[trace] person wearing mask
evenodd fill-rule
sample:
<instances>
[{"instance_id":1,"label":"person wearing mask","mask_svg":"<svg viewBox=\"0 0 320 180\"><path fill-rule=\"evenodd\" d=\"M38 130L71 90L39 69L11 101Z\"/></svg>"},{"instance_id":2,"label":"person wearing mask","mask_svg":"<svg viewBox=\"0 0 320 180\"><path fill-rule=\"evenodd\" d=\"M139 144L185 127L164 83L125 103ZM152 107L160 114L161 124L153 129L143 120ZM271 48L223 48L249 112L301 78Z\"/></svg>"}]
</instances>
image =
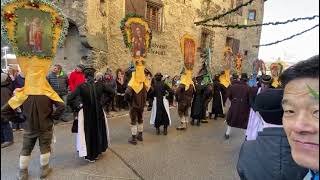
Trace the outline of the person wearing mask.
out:
<instances>
[{"instance_id":1,"label":"person wearing mask","mask_svg":"<svg viewBox=\"0 0 320 180\"><path fill-rule=\"evenodd\" d=\"M78 86L75 91L70 94L67 99L68 104L72 107L74 111L78 111L77 149L79 153L79 157L84 157L87 161L91 162L95 162L99 157L102 153L106 151L110 144L108 124L107 118L105 113L100 102L100 98L101 98L103 94L114 94L114 90L109 87L103 83L95 82L94 77L95 69L91 67L88 67L83 70L85 76L86 82Z\"/></svg>"},{"instance_id":2,"label":"person wearing mask","mask_svg":"<svg viewBox=\"0 0 320 180\"><path fill-rule=\"evenodd\" d=\"M163 135L167 135L168 131L167 130L168 126L171 124L171 120L169 108L169 103L165 95L172 92L171 88L164 82L162 81L162 77L163 77L161 73L156 73L154 83L153 82L150 92L151 90L151 98L154 98L153 103L150 124L155 126L157 135L160 135L160 126L163 126Z\"/></svg>"},{"instance_id":3,"label":"person wearing mask","mask_svg":"<svg viewBox=\"0 0 320 180\"><path fill-rule=\"evenodd\" d=\"M214 113L214 117L213 119L217 120L218 116L224 117L223 106L224 108L223 97L224 92L225 94L226 88L220 83L219 78L220 77L219 75L215 75L213 85L213 95L212 108L210 116L210 119Z\"/></svg>"},{"instance_id":4,"label":"person wearing mask","mask_svg":"<svg viewBox=\"0 0 320 180\"><path fill-rule=\"evenodd\" d=\"M226 121L227 123L227 129L225 135L225 139L229 139L229 138L231 131L231 127L246 129L248 121L250 108L249 103L249 87L247 84L247 74L242 72L240 81L236 80L238 76L233 76L234 81L232 82L231 86L228 87L227 92L227 96L231 103L231 105L228 112Z\"/></svg>"},{"instance_id":5,"label":"person wearing mask","mask_svg":"<svg viewBox=\"0 0 320 180\"><path fill-rule=\"evenodd\" d=\"M294 161L291 154L289 143L282 124L283 110L281 106L281 102L283 97L283 89L270 89L260 93L255 100L254 107L257 116L260 116L263 123L263 130L259 132L256 140L252 141L246 141L244 142L240 151L239 158L237 165L238 174L242 180L268 180L272 179L277 180L302 180L307 173L307 169L299 166Z\"/></svg>"},{"instance_id":6,"label":"person wearing mask","mask_svg":"<svg viewBox=\"0 0 320 180\"><path fill-rule=\"evenodd\" d=\"M285 70L280 76L280 80L281 84L284 88L284 96L282 102L282 106L284 111L283 120L283 126L288 138L289 143L291 147L291 153L294 160L297 164L310 170L304 179L305 180L319 180L319 54L304 61L299 62Z\"/></svg>"}]
</instances>

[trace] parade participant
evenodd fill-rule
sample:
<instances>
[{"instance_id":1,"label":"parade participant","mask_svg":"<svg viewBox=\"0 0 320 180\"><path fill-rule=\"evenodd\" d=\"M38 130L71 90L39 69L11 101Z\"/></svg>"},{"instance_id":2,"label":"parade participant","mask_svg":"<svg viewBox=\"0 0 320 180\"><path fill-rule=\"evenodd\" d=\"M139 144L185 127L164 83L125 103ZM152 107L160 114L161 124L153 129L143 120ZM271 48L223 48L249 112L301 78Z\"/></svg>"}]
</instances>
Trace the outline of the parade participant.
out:
<instances>
[{"instance_id":1,"label":"parade participant","mask_svg":"<svg viewBox=\"0 0 320 180\"><path fill-rule=\"evenodd\" d=\"M225 138L228 140L231 132L231 127L246 129L247 127L248 120L250 107L249 104L249 87L247 84L247 77L246 73L242 73L240 81L233 81L231 85L228 89L227 92L227 96L231 102L231 105L229 109L226 121L228 126L225 134Z\"/></svg>"},{"instance_id":2,"label":"parade participant","mask_svg":"<svg viewBox=\"0 0 320 180\"><path fill-rule=\"evenodd\" d=\"M212 119L217 119L219 115L222 117L226 116L224 115L223 106L224 108L223 94L225 94L226 88L220 83L219 79L219 75L215 75L213 85L213 93L212 110L210 115L210 119L214 113L214 118Z\"/></svg>"},{"instance_id":3,"label":"parade participant","mask_svg":"<svg viewBox=\"0 0 320 180\"><path fill-rule=\"evenodd\" d=\"M262 180L279 179L302 180L307 173L307 169L304 168L297 165L292 158L289 145L288 140L283 128L282 123L283 110L281 106L281 102L283 97L283 90L279 89L269 89L256 96L255 103L255 109L263 121L263 131L259 133L257 139L254 141L245 141L241 148L237 165L238 174L242 180Z\"/></svg>"},{"instance_id":4,"label":"parade participant","mask_svg":"<svg viewBox=\"0 0 320 180\"><path fill-rule=\"evenodd\" d=\"M50 172L49 162L51 151L51 141L53 137L53 120L58 119L64 109L64 105L63 101L55 91L51 87L46 78L48 72L58 47L60 47L64 44L64 40L68 27L68 20L57 7L48 1L43 1L31 2L28 0L21 0L17 1L6 1L1 3L1 12L11 12L16 15L9 21L4 21L3 27L5 31L1 31L2 37L7 40L13 48L17 57L18 64L25 76L25 84L23 88L17 90L12 98L1 109L2 112L11 108L14 110L21 106L23 107L23 113L26 118L26 125L23 137L22 148L19 161L19 171L17 179L28 179L28 165L31 158L31 153L34 148L37 139L39 139L40 153L40 163L41 167L40 172L40 178L45 178ZM52 29L46 33L38 31L37 33L43 33L36 44L36 52L29 48L27 42L22 42L22 44L11 43L16 41L16 37L15 32L18 32L19 27L23 26L23 22L17 20L22 17L29 19L42 19L46 21L46 25ZM27 39L28 33L21 33L21 38ZM32 14L32 16L25 16L25 14ZM44 47L47 51L41 51ZM37 24L40 26L44 26L44 24ZM12 22L16 23L12 27ZM38 6L35 8L31 5ZM56 108L54 109L54 104Z\"/></svg>"},{"instance_id":5,"label":"parade participant","mask_svg":"<svg viewBox=\"0 0 320 180\"><path fill-rule=\"evenodd\" d=\"M9 121L14 119L15 117L15 112L12 110L10 109L6 112L1 112L1 148L3 148L9 146L13 144L13 132L11 127ZM12 81L8 74L2 73L1 74L1 107L6 104L13 94L12 90L10 87Z\"/></svg>"},{"instance_id":6,"label":"parade participant","mask_svg":"<svg viewBox=\"0 0 320 180\"><path fill-rule=\"evenodd\" d=\"M116 81L114 78L114 76L112 74L112 70L109 68L107 68L107 69L104 76L105 81L107 85L115 91L116 91L117 86ZM114 93L114 96L110 97L111 99L111 103L108 104L108 111L118 111L115 108L115 100L116 96Z\"/></svg>"},{"instance_id":7,"label":"parade participant","mask_svg":"<svg viewBox=\"0 0 320 180\"><path fill-rule=\"evenodd\" d=\"M125 45L129 48L132 56L131 66L133 70L128 86L125 92L125 99L129 105L129 111L131 122L131 138L127 141L131 144L136 145L138 140L143 142L143 114L144 108L146 104L147 93L150 87L150 80L146 77L145 58L147 54L149 48L151 44L152 33L147 22L140 17L133 15L128 15L122 20L120 28L122 31L124 38Z\"/></svg>"},{"instance_id":8,"label":"parade participant","mask_svg":"<svg viewBox=\"0 0 320 180\"><path fill-rule=\"evenodd\" d=\"M192 101L194 92L194 85L192 84L189 85L189 88L186 88L186 85L182 83L180 83L176 91L176 95L178 106L178 113L180 120L180 124L177 128L177 130L183 130L187 129L188 120L189 114L189 110L191 106Z\"/></svg>"},{"instance_id":9,"label":"parade participant","mask_svg":"<svg viewBox=\"0 0 320 180\"><path fill-rule=\"evenodd\" d=\"M160 73L156 73L155 76L155 80L151 88L151 97L154 99L151 113L150 124L155 126L157 135L160 135L160 126L163 126L163 134L167 136L167 129L170 124L171 126L171 120L169 108L169 103L165 95L168 93L172 93L171 89L166 83L162 81L162 74Z\"/></svg>"},{"instance_id":10,"label":"parade participant","mask_svg":"<svg viewBox=\"0 0 320 180\"><path fill-rule=\"evenodd\" d=\"M254 87L250 88L250 111L247 129L245 135L246 133L246 140L255 140L258 134L258 132L262 131L263 127L263 123L260 116L256 114L253 108L255 97L260 93L265 91L270 88L272 78L268 75L262 75L261 78L261 87Z\"/></svg>"},{"instance_id":11,"label":"parade participant","mask_svg":"<svg viewBox=\"0 0 320 180\"><path fill-rule=\"evenodd\" d=\"M191 108L191 125L194 125L196 120L196 125L199 126L203 117L203 110L205 107L204 108L205 94L206 86L205 86L202 84L201 84L203 76L199 76L197 77L196 77L194 82L195 88L195 90Z\"/></svg>"},{"instance_id":12,"label":"parade participant","mask_svg":"<svg viewBox=\"0 0 320 180\"><path fill-rule=\"evenodd\" d=\"M290 67L284 71L280 77L280 81L284 89L284 95L282 105L284 111L283 120L283 124L291 149L292 157L297 164L310 170L309 174L305 178L305 180L319 180L319 54L304 61L302 61Z\"/></svg>"},{"instance_id":13,"label":"parade participant","mask_svg":"<svg viewBox=\"0 0 320 180\"><path fill-rule=\"evenodd\" d=\"M114 94L114 90L109 87L103 83L95 83L94 78L95 69L91 67L86 67L83 71L87 82L81 84L76 88L74 92L68 96L68 104L76 110L77 108L79 110L78 115L78 124L77 145L77 149L79 152L79 157L84 157L87 161L91 162L95 162L99 155L106 151L109 146L110 141L109 136L108 121L105 113L100 102L100 98L101 98L103 94ZM76 101L80 100L80 102Z\"/></svg>"}]
</instances>

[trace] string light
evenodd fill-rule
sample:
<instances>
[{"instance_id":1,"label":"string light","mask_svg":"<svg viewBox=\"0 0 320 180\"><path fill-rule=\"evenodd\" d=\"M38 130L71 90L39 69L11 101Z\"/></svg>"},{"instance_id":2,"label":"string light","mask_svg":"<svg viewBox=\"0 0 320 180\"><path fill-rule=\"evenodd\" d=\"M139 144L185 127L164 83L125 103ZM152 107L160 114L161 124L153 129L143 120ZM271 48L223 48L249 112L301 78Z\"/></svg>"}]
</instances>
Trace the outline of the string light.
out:
<instances>
[{"instance_id":1,"label":"string light","mask_svg":"<svg viewBox=\"0 0 320 180\"><path fill-rule=\"evenodd\" d=\"M243 29L254 27L266 26L271 25L282 25L290 23L295 22L306 20L314 20L315 18L319 18L319 15L316 15L309 17L295 18L288 20L280 22L272 22L256 24L252 24L248 25L240 24L222 25L214 24L209 25L207 24L202 24L202 26L210 27L223 28L235 28L240 29L245 28Z\"/></svg>"},{"instance_id":2,"label":"string light","mask_svg":"<svg viewBox=\"0 0 320 180\"><path fill-rule=\"evenodd\" d=\"M314 29L320 25L318 24L310 28L298 33L291 36L283 39L281 40L280 40L270 43L258 45L253 45L253 47L257 48L263 46L268 46L280 43L284 41L290 40L291 39L295 37L303 34L307 32L312 30L313 29Z\"/></svg>"},{"instance_id":3,"label":"string light","mask_svg":"<svg viewBox=\"0 0 320 180\"><path fill-rule=\"evenodd\" d=\"M237 11L241 8L245 6L247 6L251 4L254 0L249 0L249 1L238 6L233 9L230 10L224 13L211 18L208 18L204 20L193 23L197 26L201 25L208 22L209 21L215 21L222 18L223 17L229 14L233 13ZM268 0L262 0L265 2Z\"/></svg>"}]
</instances>

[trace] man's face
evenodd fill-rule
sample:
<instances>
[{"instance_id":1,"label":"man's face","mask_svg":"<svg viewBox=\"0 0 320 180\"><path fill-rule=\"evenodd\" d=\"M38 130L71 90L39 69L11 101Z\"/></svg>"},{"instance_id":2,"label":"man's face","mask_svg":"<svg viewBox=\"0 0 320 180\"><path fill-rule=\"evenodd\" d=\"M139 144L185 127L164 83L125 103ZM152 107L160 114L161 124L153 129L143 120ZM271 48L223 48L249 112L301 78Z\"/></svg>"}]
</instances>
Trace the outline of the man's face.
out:
<instances>
[{"instance_id":1,"label":"man's face","mask_svg":"<svg viewBox=\"0 0 320 180\"><path fill-rule=\"evenodd\" d=\"M78 67L77 66L75 70L78 72L82 72L82 69Z\"/></svg>"},{"instance_id":2,"label":"man's face","mask_svg":"<svg viewBox=\"0 0 320 180\"><path fill-rule=\"evenodd\" d=\"M283 124L291 147L291 151L293 159L301 166L315 170L319 170L319 100L312 96L308 87L309 86L316 91L319 91L319 79L311 78L304 78L300 79L289 81L284 90L284 96L282 105L284 110L283 120Z\"/></svg>"},{"instance_id":3,"label":"man's face","mask_svg":"<svg viewBox=\"0 0 320 180\"><path fill-rule=\"evenodd\" d=\"M57 73L59 72L59 68L57 66L53 66L52 72Z\"/></svg>"}]
</instances>

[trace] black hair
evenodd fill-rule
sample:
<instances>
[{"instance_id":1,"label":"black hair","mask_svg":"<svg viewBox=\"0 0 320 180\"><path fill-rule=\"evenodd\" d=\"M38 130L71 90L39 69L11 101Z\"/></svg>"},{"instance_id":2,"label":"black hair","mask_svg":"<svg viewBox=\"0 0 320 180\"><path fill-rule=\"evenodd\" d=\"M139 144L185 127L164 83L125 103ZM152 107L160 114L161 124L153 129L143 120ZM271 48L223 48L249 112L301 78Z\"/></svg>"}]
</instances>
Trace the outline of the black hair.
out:
<instances>
[{"instance_id":1,"label":"black hair","mask_svg":"<svg viewBox=\"0 0 320 180\"><path fill-rule=\"evenodd\" d=\"M319 55L316 55L306 60L300 62L290 67L283 72L280 76L280 80L282 87L284 87L291 81L296 79L305 78L319 78Z\"/></svg>"}]
</instances>

